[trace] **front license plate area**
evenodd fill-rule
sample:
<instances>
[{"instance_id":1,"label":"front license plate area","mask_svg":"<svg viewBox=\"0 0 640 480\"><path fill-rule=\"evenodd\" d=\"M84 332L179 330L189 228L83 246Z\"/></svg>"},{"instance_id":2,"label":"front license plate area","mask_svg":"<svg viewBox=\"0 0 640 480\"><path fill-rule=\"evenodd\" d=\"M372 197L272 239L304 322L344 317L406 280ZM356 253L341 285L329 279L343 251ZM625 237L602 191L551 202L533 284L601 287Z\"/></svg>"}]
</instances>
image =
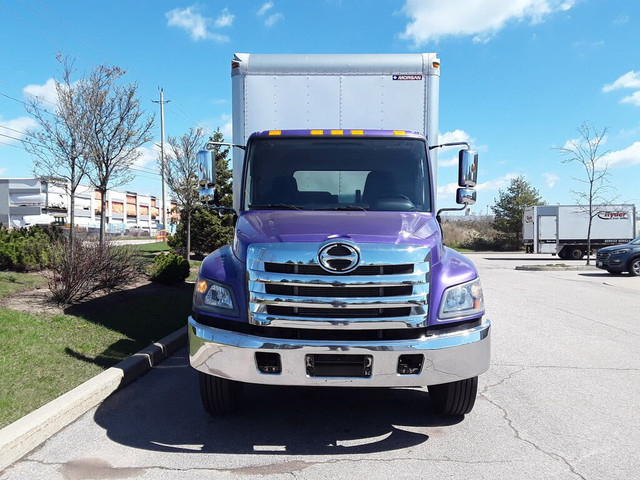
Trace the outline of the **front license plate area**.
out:
<instances>
[{"instance_id":1,"label":"front license plate area","mask_svg":"<svg viewBox=\"0 0 640 480\"><path fill-rule=\"evenodd\" d=\"M352 355L330 354L310 354L305 357L307 375L311 377L338 377L361 378L369 378L372 374L373 357L370 355Z\"/></svg>"}]
</instances>

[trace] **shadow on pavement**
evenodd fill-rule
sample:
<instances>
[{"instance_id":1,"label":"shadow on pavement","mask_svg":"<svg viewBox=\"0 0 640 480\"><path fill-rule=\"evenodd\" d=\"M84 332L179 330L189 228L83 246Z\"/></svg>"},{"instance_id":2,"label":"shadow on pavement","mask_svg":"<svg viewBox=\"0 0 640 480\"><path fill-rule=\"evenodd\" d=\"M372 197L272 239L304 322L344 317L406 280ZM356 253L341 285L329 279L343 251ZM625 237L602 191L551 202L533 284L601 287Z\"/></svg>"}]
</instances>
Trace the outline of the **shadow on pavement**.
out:
<instances>
[{"instance_id":1,"label":"shadow on pavement","mask_svg":"<svg viewBox=\"0 0 640 480\"><path fill-rule=\"evenodd\" d=\"M94 421L107 431L108 437L113 441L133 448L166 452L193 452L243 454L322 455L375 453L406 448L427 442L428 435L411 431L419 427L452 425L460 422L464 417L440 417L431 414L428 394L422 389L318 388L245 385L243 407L240 413L225 417L212 417L203 410L199 397L197 373L189 366L185 350L178 355L171 357L152 372L104 402L96 412Z\"/></svg>"},{"instance_id":2,"label":"shadow on pavement","mask_svg":"<svg viewBox=\"0 0 640 480\"><path fill-rule=\"evenodd\" d=\"M191 310L192 284L182 284L174 286L167 286L156 283L148 283L131 289L109 293L66 308L65 313L83 318L87 321L106 327L110 330L118 332L125 337L108 346L104 351L94 357L87 356L70 348L65 348L66 354L79 360L95 364L105 368L110 367L184 326Z\"/></svg>"}]
</instances>

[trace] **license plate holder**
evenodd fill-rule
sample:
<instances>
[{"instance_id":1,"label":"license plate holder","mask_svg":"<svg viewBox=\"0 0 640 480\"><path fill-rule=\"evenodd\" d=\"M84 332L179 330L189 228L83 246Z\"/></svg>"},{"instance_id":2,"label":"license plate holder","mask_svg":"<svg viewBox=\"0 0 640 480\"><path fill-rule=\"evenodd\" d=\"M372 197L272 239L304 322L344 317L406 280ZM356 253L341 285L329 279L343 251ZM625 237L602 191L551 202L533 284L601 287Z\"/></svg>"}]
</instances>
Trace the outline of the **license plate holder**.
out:
<instances>
[{"instance_id":1,"label":"license plate holder","mask_svg":"<svg viewBox=\"0 0 640 480\"><path fill-rule=\"evenodd\" d=\"M369 355L333 354L310 354L305 357L307 375L310 377L322 377L363 378L370 378L372 375L373 357Z\"/></svg>"}]
</instances>

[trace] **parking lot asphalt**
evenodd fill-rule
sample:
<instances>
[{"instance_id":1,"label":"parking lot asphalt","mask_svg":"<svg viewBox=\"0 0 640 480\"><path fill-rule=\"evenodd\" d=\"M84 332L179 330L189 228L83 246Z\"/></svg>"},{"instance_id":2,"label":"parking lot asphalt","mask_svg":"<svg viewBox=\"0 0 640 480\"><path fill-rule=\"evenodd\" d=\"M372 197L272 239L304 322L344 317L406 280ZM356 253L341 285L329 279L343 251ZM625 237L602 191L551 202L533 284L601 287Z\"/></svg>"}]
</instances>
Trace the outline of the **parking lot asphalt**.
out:
<instances>
[{"instance_id":1,"label":"parking lot asphalt","mask_svg":"<svg viewBox=\"0 0 640 480\"><path fill-rule=\"evenodd\" d=\"M113 394L0 473L0 480L35 478L67 479L98 478L185 479L198 478L332 478L337 477L390 478L439 478L604 479L633 478L640 469L636 446L640 444L640 421L637 416L640 394L640 277L612 276L598 269L564 270L515 270L517 265L543 265L558 262L554 257L541 255L478 253L468 255L478 267L483 282L488 316L492 321L492 359L490 371L480 377L479 395L474 411L463 418L449 419L431 415L426 389L302 389L246 386L242 414L221 418L210 417L201 409L196 374L188 365L187 352L182 349L129 386Z\"/></svg>"}]
</instances>

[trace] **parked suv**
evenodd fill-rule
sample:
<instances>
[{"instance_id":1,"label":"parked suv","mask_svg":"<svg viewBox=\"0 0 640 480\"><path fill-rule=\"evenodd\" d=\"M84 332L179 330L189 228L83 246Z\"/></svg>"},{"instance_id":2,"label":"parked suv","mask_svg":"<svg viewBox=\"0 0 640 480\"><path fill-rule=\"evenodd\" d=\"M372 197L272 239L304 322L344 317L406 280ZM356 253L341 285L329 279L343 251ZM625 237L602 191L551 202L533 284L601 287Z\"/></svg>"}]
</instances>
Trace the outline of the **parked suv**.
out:
<instances>
[{"instance_id":1,"label":"parked suv","mask_svg":"<svg viewBox=\"0 0 640 480\"><path fill-rule=\"evenodd\" d=\"M596 265L599 268L607 270L610 274L616 274L627 271L633 276L640 276L640 236L626 244L607 247L598 250Z\"/></svg>"}]
</instances>

